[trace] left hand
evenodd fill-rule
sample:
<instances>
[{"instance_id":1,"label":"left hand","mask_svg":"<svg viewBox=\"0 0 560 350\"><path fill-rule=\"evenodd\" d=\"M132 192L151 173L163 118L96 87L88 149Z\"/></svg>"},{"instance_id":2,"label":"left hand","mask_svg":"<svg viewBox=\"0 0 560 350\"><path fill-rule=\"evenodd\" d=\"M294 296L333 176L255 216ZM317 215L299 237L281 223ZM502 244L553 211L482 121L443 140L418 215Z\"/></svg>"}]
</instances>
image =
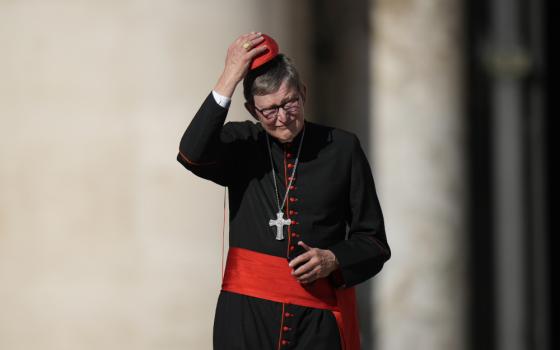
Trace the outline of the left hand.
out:
<instances>
[{"instance_id":1,"label":"left hand","mask_svg":"<svg viewBox=\"0 0 560 350\"><path fill-rule=\"evenodd\" d=\"M338 262L333 252L333 251L310 247L302 241L297 243L307 251L293 259L289 264L292 269L292 274L301 284L308 284L318 279L326 277L338 268Z\"/></svg>"}]
</instances>

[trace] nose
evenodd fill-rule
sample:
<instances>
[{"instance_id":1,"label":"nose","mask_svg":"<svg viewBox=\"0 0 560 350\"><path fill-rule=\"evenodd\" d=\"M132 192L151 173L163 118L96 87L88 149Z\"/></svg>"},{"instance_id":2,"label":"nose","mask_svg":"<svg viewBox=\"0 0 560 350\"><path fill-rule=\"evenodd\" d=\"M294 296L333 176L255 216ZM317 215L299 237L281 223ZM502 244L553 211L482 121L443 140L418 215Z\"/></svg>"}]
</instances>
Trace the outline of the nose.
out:
<instances>
[{"instance_id":1,"label":"nose","mask_svg":"<svg viewBox=\"0 0 560 350\"><path fill-rule=\"evenodd\" d=\"M278 111L277 119L281 121L283 124L286 123L289 118L289 116L287 112L285 111L283 107L280 107Z\"/></svg>"}]
</instances>

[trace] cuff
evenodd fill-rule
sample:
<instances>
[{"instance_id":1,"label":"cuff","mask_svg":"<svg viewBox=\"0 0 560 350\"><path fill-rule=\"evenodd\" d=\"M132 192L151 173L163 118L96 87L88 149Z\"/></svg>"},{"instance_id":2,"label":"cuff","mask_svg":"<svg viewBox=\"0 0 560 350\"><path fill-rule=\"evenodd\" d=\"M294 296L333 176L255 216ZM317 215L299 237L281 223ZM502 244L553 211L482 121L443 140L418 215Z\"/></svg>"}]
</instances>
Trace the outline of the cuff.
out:
<instances>
[{"instance_id":1,"label":"cuff","mask_svg":"<svg viewBox=\"0 0 560 350\"><path fill-rule=\"evenodd\" d=\"M231 102L231 98L224 96L220 94L213 90L212 89L212 94L216 103L222 107L224 108L228 108Z\"/></svg>"},{"instance_id":2,"label":"cuff","mask_svg":"<svg viewBox=\"0 0 560 350\"><path fill-rule=\"evenodd\" d=\"M345 287L347 285L346 284L343 277L342 271L339 267L329 275L329 278L333 286L340 289Z\"/></svg>"}]
</instances>

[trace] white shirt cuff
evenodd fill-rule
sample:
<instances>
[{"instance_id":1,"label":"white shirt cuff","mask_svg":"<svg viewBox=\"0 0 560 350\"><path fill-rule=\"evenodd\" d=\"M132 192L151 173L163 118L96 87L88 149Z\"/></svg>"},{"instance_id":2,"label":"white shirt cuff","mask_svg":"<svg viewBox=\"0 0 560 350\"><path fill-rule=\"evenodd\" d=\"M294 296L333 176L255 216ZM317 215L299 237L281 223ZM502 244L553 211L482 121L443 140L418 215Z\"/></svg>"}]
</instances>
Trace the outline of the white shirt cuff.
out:
<instances>
[{"instance_id":1,"label":"white shirt cuff","mask_svg":"<svg viewBox=\"0 0 560 350\"><path fill-rule=\"evenodd\" d=\"M228 108L231 102L231 98L221 95L215 91L213 90L212 89L212 94L217 104L224 108Z\"/></svg>"}]
</instances>

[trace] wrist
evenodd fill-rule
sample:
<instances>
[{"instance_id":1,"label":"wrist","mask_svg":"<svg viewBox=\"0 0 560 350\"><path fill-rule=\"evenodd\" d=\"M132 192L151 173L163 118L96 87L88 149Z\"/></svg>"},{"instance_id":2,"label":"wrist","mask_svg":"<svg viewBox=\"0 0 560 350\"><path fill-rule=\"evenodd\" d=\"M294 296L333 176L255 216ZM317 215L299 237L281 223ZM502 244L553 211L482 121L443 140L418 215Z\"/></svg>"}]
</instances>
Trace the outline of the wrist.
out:
<instances>
[{"instance_id":1,"label":"wrist","mask_svg":"<svg viewBox=\"0 0 560 350\"><path fill-rule=\"evenodd\" d=\"M226 97L231 98L240 80L228 75L224 72L220 77L213 90L222 95Z\"/></svg>"},{"instance_id":2,"label":"wrist","mask_svg":"<svg viewBox=\"0 0 560 350\"><path fill-rule=\"evenodd\" d=\"M327 250L329 257L331 269L331 273L332 272L338 269L339 265L339 264L338 260L334 254L331 250Z\"/></svg>"}]
</instances>

